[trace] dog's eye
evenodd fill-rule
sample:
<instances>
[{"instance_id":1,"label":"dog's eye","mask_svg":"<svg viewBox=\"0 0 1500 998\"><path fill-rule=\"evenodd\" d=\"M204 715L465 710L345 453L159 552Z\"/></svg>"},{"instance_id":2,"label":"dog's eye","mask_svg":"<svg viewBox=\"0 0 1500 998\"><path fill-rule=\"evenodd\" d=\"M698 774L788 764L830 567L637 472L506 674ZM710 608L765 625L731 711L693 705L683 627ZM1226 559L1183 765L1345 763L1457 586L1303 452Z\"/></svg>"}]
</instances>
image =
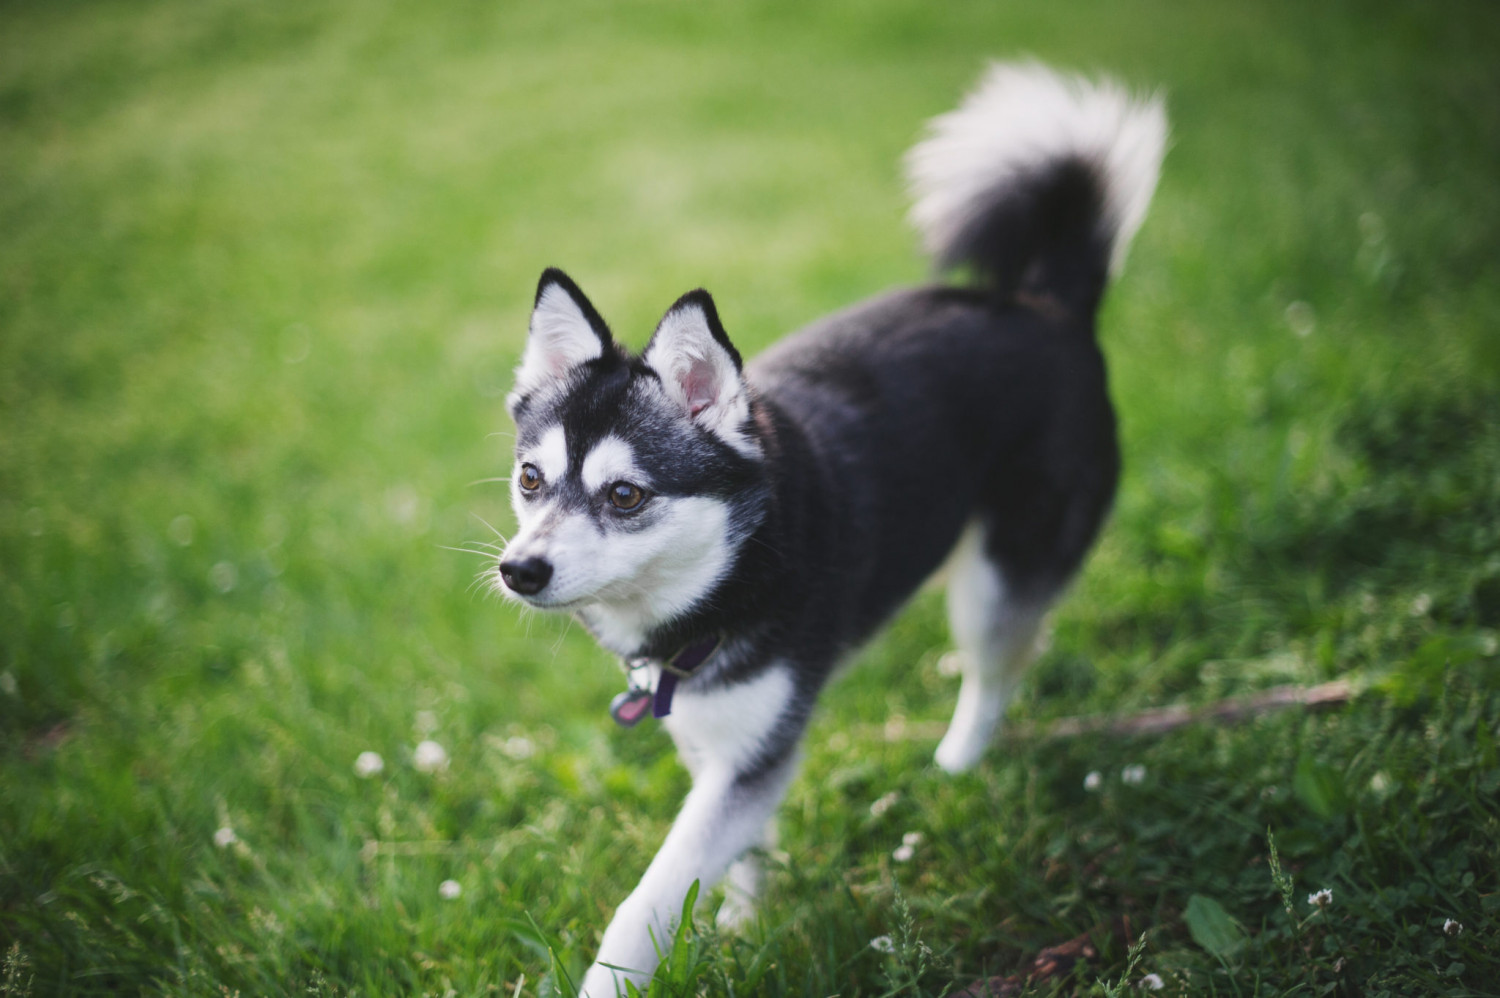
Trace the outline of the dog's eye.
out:
<instances>
[{"instance_id":1,"label":"dog's eye","mask_svg":"<svg viewBox=\"0 0 1500 998\"><path fill-rule=\"evenodd\" d=\"M623 511L630 511L639 507L644 499L644 493L639 487L627 482L622 481L614 483L610 488L609 498L612 505L616 508Z\"/></svg>"},{"instance_id":2,"label":"dog's eye","mask_svg":"<svg viewBox=\"0 0 1500 998\"><path fill-rule=\"evenodd\" d=\"M522 489L529 492L533 492L540 488L543 480L541 473L533 464L523 464L520 475L519 482Z\"/></svg>"}]
</instances>

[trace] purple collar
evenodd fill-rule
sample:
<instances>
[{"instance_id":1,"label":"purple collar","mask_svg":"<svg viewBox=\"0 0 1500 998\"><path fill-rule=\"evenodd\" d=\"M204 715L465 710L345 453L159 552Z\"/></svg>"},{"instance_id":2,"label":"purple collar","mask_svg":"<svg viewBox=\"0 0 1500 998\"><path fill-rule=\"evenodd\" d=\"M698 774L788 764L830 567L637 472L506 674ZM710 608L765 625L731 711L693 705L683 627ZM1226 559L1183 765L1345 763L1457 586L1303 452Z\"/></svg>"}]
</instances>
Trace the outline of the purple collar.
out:
<instances>
[{"instance_id":1,"label":"purple collar","mask_svg":"<svg viewBox=\"0 0 1500 998\"><path fill-rule=\"evenodd\" d=\"M629 665L631 676L629 687L613 699L610 708L611 717L623 727L632 727L644 718L649 703L653 717L660 719L670 715L672 698L679 678L687 678L718 649L721 640L717 635L686 646L668 662L655 662L649 659L633 659ZM660 674L655 692L645 685L636 685L635 673L650 664L660 665Z\"/></svg>"}]
</instances>

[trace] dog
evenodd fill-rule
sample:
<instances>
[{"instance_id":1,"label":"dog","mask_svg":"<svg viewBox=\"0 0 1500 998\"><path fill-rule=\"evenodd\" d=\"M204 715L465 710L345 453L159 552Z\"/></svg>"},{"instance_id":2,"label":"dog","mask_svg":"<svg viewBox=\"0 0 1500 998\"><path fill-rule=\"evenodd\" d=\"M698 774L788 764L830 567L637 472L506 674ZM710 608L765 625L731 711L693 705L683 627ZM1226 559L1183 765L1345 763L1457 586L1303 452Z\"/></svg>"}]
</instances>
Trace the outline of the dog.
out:
<instances>
[{"instance_id":1,"label":"dog","mask_svg":"<svg viewBox=\"0 0 1500 998\"><path fill-rule=\"evenodd\" d=\"M950 627L964 664L956 711L935 755L938 766L956 773L979 761L1032 654L1043 619L1079 568L1113 502L1120 462L1104 361L1095 336L1095 312L1154 193L1168 129L1161 99L1026 63L994 65L956 110L936 118L906 160L915 197L912 218L938 268L963 270L968 280L894 291L815 322L745 366L706 290L688 291L669 308L638 357L621 346L578 285L557 268L541 275L522 359L506 404L517 428L511 494L519 527L491 571L494 588L529 607L570 613L626 665L627 685L610 709L618 722L632 725L650 712L664 723L692 777L692 788L658 854L610 922L580 990L595 998L647 983L672 938L690 885L728 881L720 921L744 918L761 888L754 847L768 843L815 698L833 671L945 563Z\"/></svg>"}]
</instances>

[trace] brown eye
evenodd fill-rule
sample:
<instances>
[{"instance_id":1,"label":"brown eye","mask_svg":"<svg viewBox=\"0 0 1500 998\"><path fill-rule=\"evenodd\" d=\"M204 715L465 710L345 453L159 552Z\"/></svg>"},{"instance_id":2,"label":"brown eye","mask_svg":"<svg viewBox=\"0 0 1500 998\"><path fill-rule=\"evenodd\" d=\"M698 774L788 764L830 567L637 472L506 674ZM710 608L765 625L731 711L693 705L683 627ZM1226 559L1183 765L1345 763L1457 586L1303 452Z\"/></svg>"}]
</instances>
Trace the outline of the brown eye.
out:
<instances>
[{"instance_id":1,"label":"brown eye","mask_svg":"<svg viewBox=\"0 0 1500 998\"><path fill-rule=\"evenodd\" d=\"M644 494L640 488L630 483L621 481L613 484L610 488L609 496L611 504L616 508L623 511L630 511L639 507L644 498Z\"/></svg>"},{"instance_id":2,"label":"brown eye","mask_svg":"<svg viewBox=\"0 0 1500 998\"><path fill-rule=\"evenodd\" d=\"M542 481L542 475L536 467L530 464L524 464L521 470L519 482L522 489L529 492L533 492L540 488Z\"/></svg>"}]
</instances>

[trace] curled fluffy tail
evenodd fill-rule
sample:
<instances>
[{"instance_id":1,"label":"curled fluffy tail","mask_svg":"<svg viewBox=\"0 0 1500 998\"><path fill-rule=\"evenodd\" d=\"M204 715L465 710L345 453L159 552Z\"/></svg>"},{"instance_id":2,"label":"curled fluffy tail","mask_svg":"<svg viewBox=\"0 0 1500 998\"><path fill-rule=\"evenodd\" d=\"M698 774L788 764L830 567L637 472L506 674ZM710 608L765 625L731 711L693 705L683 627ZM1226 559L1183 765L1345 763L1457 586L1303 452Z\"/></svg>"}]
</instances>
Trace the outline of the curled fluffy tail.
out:
<instances>
[{"instance_id":1,"label":"curled fluffy tail","mask_svg":"<svg viewBox=\"0 0 1500 998\"><path fill-rule=\"evenodd\" d=\"M1144 218L1157 181L1167 134L1166 114L1161 97L1135 98L1114 82L1062 75L1036 63L994 64L957 109L930 121L928 135L907 154L906 165L914 200L911 218L940 267L967 266L1000 297L1023 293L1050 298L1079 313L1093 313L1110 275L1119 270L1129 243Z\"/></svg>"}]
</instances>

